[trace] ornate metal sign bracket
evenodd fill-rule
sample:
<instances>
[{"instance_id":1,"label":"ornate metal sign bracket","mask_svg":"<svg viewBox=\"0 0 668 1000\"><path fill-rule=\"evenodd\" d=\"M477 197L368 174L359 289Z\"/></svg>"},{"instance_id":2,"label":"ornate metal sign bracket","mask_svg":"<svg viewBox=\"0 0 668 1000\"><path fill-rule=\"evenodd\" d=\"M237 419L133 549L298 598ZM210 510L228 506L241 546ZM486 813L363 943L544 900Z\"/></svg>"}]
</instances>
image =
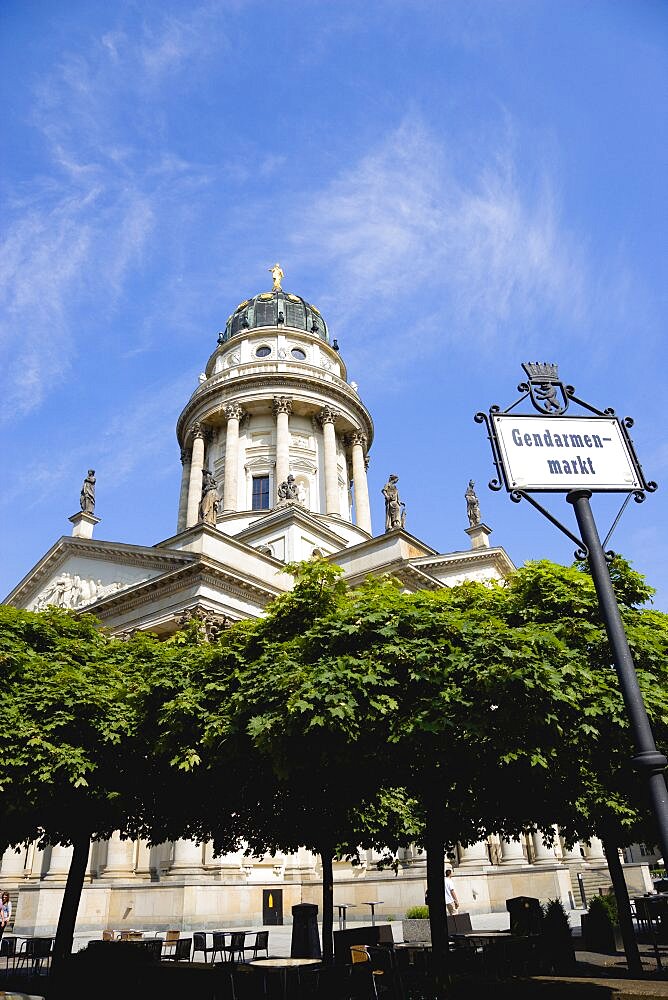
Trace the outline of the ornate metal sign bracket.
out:
<instances>
[{"instance_id":1,"label":"ornate metal sign bracket","mask_svg":"<svg viewBox=\"0 0 668 1000\"><path fill-rule=\"evenodd\" d=\"M542 514L548 520L572 541L577 545L577 549L574 555L577 560L583 560L587 558L589 554L587 547L582 540L575 535L567 528L550 512L535 500L531 495L520 490L515 490L510 493L510 498L513 502L518 503L523 499L525 500Z\"/></svg>"},{"instance_id":2,"label":"ornate metal sign bracket","mask_svg":"<svg viewBox=\"0 0 668 1000\"><path fill-rule=\"evenodd\" d=\"M668 854L668 801L663 771L668 765L667 757L657 751L607 564L613 554L604 550L632 495L637 503L644 502L646 493L657 489L657 483L646 480L628 430L634 425L631 418L618 419L612 409L601 410L576 397L574 388L560 381L556 364L534 362L522 364L529 381L518 384L519 398L504 411L496 405L474 415L475 422L485 424L497 475L488 485L497 492L505 487L514 503L524 499L579 547L575 558L588 561L629 721L635 747L631 765L645 776L651 805L657 822L657 840L665 858ZM589 501L594 492L621 492L627 495L602 545ZM562 493L574 508L580 539L530 495L537 492ZM539 415L516 413L516 409L527 397ZM565 415L571 403L579 405L587 414Z\"/></svg>"}]
</instances>

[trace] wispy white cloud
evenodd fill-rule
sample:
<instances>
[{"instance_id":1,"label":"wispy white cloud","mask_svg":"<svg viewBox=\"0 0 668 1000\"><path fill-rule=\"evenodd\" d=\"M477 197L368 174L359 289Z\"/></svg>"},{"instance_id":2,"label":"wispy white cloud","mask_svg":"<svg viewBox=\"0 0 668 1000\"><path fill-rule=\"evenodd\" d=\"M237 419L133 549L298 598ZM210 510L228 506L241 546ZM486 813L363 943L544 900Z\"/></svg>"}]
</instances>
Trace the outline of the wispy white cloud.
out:
<instances>
[{"instance_id":1,"label":"wispy white cloud","mask_svg":"<svg viewBox=\"0 0 668 1000\"><path fill-rule=\"evenodd\" d=\"M418 324L447 309L452 332L465 332L476 339L493 337L509 318L518 328L546 310L578 320L586 306L586 271L583 247L561 222L554 182L546 168L531 180L518 177L518 156L508 135L486 151L477 150L478 169L463 167L444 142L418 120L409 119L351 168L300 205L302 224L292 236L296 254L330 275L331 307L339 310L338 322L345 322L372 304L376 316L384 303L388 315L406 296L423 297L415 318ZM312 238L316 219L317 240Z\"/></svg>"},{"instance_id":2,"label":"wispy white cloud","mask_svg":"<svg viewBox=\"0 0 668 1000\"><path fill-rule=\"evenodd\" d=\"M6 235L0 247L0 423L21 416L41 405L46 393L67 375L88 332L74 328L74 318L82 304L91 304L95 315L108 318L122 296L130 274L143 265L149 244L179 225L193 192L210 183L207 168L176 155L162 137L141 118L133 129L123 118L124 112L142 103L146 90L201 50L211 47L211 32L207 30L214 7L203 3L178 18L154 19L136 43L122 30L108 31L84 53L66 54L36 82L32 124L45 143L48 157L40 174L28 180L10 197Z\"/></svg>"}]
</instances>

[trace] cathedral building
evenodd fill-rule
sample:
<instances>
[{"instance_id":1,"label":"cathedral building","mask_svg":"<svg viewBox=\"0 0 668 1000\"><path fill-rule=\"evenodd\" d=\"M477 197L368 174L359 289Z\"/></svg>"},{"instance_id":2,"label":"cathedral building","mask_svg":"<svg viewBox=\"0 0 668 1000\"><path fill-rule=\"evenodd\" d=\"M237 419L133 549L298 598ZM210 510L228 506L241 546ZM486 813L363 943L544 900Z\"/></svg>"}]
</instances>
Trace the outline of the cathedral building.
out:
<instances>
[{"instance_id":1,"label":"cathedral building","mask_svg":"<svg viewBox=\"0 0 668 1000\"><path fill-rule=\"evenodd\" d=\"M71 517L72 534L61 537L4 600L15 607L36 610L52 605L91 611L115 634L141 629L168 636L190 616L199 616L213 633L227 622L260 615L269 601L293 585L284 563L321 556L341 565L351 586L370 574L393 574L408 591L452 585L467 579L503 579L514 567L504 548L489 546L490 529L481 521L472 483L468 493L469 543L465 550L442 554L406 530L396 475L385 485L385 521L373 529L366 468L374 434L373 421L318 308L282 288L283 272L277 264L272 270L273 287L242 302L231 315L175 427L183 467L173 536L144 547L96 537L95 472L90 470L81 493L81 510ZM154 847L116 837L93 845L76 929L93 933L106 926L140 928L245 926L289 919L293 903L319 901L320 859L307 851L249 859L240 853L215 857L209 844L179 841ZM600 841L572 849L547 845L536 835L519 842L494 839L458 849L452 860L461 907L471 912L505 909L505 898L522 894L579 902L578 873L592 886L610 883ZM55 926L72 849L56 845L41 852L33 843L20 852L6 851L0 862L0 889L14 893L17 933L49 933ZM336 865L335 902L358 903L357 918L365 914L364 901L383 899L376 913L401 917L409 906L423 901L427 874L424 853L408 848L399 858L399 876L377 869L378 857L369 851L360 866ZM628 864L627 879L641 893L649 888L647 868Z\"/></svg>"}]
</instances>

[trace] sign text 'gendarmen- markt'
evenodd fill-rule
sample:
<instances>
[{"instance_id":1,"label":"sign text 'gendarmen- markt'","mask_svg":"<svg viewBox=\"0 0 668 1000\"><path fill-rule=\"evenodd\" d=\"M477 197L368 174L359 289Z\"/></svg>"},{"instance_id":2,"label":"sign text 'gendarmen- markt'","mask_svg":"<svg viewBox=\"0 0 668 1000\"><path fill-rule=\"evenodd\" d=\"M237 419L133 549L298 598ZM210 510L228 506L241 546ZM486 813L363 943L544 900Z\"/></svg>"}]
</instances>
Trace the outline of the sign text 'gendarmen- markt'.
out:
<instances>
[{"instance_id":1,"label":"sign text 'gendarmen- markt'","mask_svg":"<svg viewBox=\"0 0 668 1000\"><path fill-rule=\"evenodd\" d=\"M491 418L497 438L501 458L509 488L523 490L566 491L582 487L595 491L629 491L640 488L642 484L618 419L614 417L564 417L492 414Z\"/></svg>"}]
</instances>

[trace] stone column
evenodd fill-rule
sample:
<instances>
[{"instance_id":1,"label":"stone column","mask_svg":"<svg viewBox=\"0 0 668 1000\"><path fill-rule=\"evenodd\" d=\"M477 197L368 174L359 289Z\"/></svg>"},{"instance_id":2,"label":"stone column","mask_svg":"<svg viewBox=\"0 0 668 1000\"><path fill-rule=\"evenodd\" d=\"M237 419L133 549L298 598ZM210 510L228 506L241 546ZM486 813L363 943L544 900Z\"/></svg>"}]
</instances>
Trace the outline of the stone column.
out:
<instances>
[{"instance_id":1,"label":"stone column","mask_svg":"<svg viewBox=\"0 0 668 1000\"><path fill-rule=\"evenodd\" d=\"M107 860L102 874L104 878L121 879L127 879L133 876L135 865L135 842L131 839L121 839L120 834L117 830L108 842L107 847Z\"/></svg>"},{"instance_id":2,"label":"stone column","mask_svg":"<svg viewBox=\"0 0 668 1000\"><path fill-rule=\"evenodd\" d=\"M43 878L46 880L52 880L65 881L68 875L73 855L73 845L65 846L57 844L52 846L51 858L48 870Z\"/></svg>"},{"instance_id":3,"label":"stone column","mask_svg":"<svg viewBox=\"0 0 668 1000\"><path fill-rule=\"evenodd\" d=\"M202 472L204 464L204 431L201 423L196 422L191 429L193 440L188 493L186 527L190 527L198 523L199 515L199 509L202 493Z\"/></svg>"},{"instance_id":4,"label":"stone column","mask_svg":"<svg viewBox=\"0 0 668 1000\"><path fill-rule=\"evenodd\" d=\"M223 498L223 512L233 512L238 510L238 466L239 444L239 432L240 422L245 412L242 406L237 403L231 403L223 408L227 419Z\"/></svg>"},{"instance_id":5,"label":"stone column","mask_svg":"<svg viewBox=\"0 0 668 1000\"><path fill-rule=\"evenodd\" d=\"M601 863L606 861L605 855L602 842L598 837L592 836L589 839L589 843L584 842L582 846L583 846L585 854L585 860L590 863Z\"/></svg>"},{"instance_id":6,"label":"stone column","mask_svg":"<svg viewBox=\"0 0 668 1000\"><path fill-rule=\"evenodd\" d=\"M487 841L485 840L466 846L459 845L459 854L460 858L458 867L480 867L490 865Z\"/></svg>"},{"instance_id":7,"label":"stone column","mask_svg":"<svg viewBox=\"0 0 668 1000\"><path fill-rule=\"evenodd\" d=\"M319 413L319 419L323 429L326 514L340 515L336 448L335 421L339 413L326 405Z\"/></svg>"},{"instance_id":8,"label":"stone column","mask_svg":"<svg viewBox=\"0 0 668 1000\"><path fill-rule=\"evenodd\" d=\"M0 874L3 879L10 879L15 880L23 877L25 869L27 850L25 844L17 851L12 847L7 848L2 855L0 862Z\"/></svg>"},{"instance_id":9,"label":"stone column","mask_svg":"<svg viewBox=\"0 0 668 1000\"><path fill-rule=\"evenodd\" d=\"M581 852L579 840L575 842L572 848L567 848L563 839L561 840L562 846L562 859L564 863L582 863L584 859Z\"/></svg>"},{"instance_id":10,"label":"stone column","mask_svg":"<svg viewBox=\"0 0 668 1000\"><path fill-rule=\"evenodd\" d=\"M287 396L274 397L273 410L276 420L276 479L275 486L276 490L286 480L290 472L289 431L289 416L292 411L292 400Z\"/></svg>"},{"instance_id":11,"label":"stone column","mask_svg":"<svg viewBox=\"0 0 668 1000\"><path fill-rule=\"evenodd\" d=\"M502 866L506 865L521 866L529 863L524 854L521 840L517 839L508 839L500 838L500 842L501 858L500 863Z\"/></svg>"},{"instance_id":12,"label":"stone column","mask_svg":"<svg viewBox=\"0 0 668 1000\"><path fill-rule=\"evenodd\" d=\"M369 496L364 454L366 446L366 437L361 431L355 431L349 437L352 453L352 460L355 506L356 522L359 527L371 534L372 532Z\"/></svg>"},{"instance_id":13,"label":"stone column","mask_svg":"<svg viewBox=\"0 0 668 1000\"><path fill-rule=\"evenodd\" d=\"M554 847L546 843L543 836L540 832L531 833L534 856L533 863L537 865L558 864Z\"/></svg>"},{"instance_id":14,"label":"stone column","mask_svg":"<svg viewBox=\"0 0 668 1000\"><path fill-rule=\"evenodd\" d=\"M189 486L191 463L191 451L184 447L181 451L182 474L179 500L179 504L177 526L177 533L184 530L186 526L187 517Z\"/></svg>"},{"instance_id":15,"label":"stone column","mask_svg":"<svg viewBox=\"0 0 668 1000\"><path fill-rule=\"evenodd\" d=\"M174 877L182 877L188 875L201 875L203 871L203 846L191 840L180 839L174 842L174 846L172 863L168 875Z\"/></svg>"}]
</instances>

